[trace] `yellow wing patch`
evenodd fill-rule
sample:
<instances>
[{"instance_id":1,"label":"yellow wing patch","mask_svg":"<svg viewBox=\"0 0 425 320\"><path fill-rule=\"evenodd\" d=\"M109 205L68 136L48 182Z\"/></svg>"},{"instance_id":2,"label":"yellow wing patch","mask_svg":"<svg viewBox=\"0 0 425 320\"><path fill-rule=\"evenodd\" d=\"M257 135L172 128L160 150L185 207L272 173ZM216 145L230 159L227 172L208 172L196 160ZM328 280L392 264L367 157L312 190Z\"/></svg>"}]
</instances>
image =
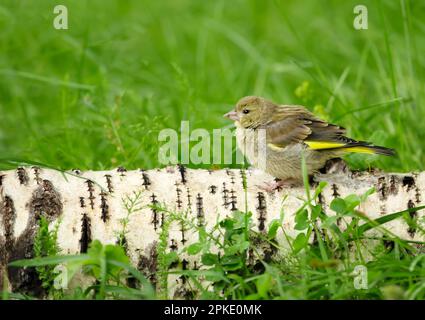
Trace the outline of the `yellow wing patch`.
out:
<instances>
[{"instance_id":1,"label":"yellow wing patch","mask_svg":"<svg viewBox=\"0 0 425 320\"><path fill-rule=\"evenodd\" d=\"M338 149L345 152L356 153L361 153L374 154L376 153L372 146L371 147L365 146L351 146L345 147L346 145L347 144L338 142L316 141L304 141L308 146L309 148L313 150L334 149ZM276 151L281 151L285 149L276 145L271 143L267 143L268 147Z\"/></svg>"},{"instance_id":2,"label":"yellow wing patch","mask_svg":"<svg viewBox=\"0 0 425 320\"><path fill-rule=\"evenodd\" d=\"M367 147L363 147L359 146L360 147L355 147L341 148L345 151L348 152L359 153L376 154L375 150L374 150L371 148Z\"/></svg>"},{"instance_id":3,"label":"yellow wing patch","mask_svg":"<svg viewBox=\"0 0 425 320\"><path fill-rule=\"evenodd\" d=\"M327 149L340 148L345 146L345 143L336 142L318 141L304 141L309 147L309 148L314 150Z\"/></svg>"},{"instance_id":4,"label":"yellow wing patch","mask_svg":"<svg viewBox=\"0 0 425 320\"><path fill-rule=\"evenodd\" d=\"M373 147L361 146L344 147L347 145L344 143L337 142L317 141L304 141L308 146L309 148L313 150L330 149L339 149L342 151L356 153L361 153L374 154L376 153Z\"/></svg>"}]
</instances>

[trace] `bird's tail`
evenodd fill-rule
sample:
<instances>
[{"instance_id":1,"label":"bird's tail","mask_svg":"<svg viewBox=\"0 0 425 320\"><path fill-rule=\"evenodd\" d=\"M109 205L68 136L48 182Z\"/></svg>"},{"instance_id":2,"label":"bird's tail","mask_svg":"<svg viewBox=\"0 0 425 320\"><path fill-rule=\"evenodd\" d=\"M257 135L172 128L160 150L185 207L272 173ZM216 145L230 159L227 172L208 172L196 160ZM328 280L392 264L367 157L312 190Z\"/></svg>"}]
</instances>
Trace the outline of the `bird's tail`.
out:
<instances>
[{"instance_id":1,"label":"bird's tail","mask_svg":"<svg viewBox=\"0 0 425 320\"><path fill-rule=\"evenodd\" d=\"M337 142L333 141L305 141L309 148L313 150L324 151L336 150L340 151L353 153L357 153L378 154L388 156L392 156L396 154L395 150L388 148L380 146L375 146L367 142L363 141L357 141L350 139L346 138L346 141Z\"/></svg>"},{"instance_id":2,"label":"bird's tail","mask_svg":"<svg viewBox=\"0 0 425 320\"><path fill-rule=\"evenodd\" d=\"M376 146L365 144L366 145L351 146L340 148L347 152L354 153L359 153L376 154L388 156L394 156L396 153L394 149L384 147L380 146Z\"/></svg>"}]
</instances>

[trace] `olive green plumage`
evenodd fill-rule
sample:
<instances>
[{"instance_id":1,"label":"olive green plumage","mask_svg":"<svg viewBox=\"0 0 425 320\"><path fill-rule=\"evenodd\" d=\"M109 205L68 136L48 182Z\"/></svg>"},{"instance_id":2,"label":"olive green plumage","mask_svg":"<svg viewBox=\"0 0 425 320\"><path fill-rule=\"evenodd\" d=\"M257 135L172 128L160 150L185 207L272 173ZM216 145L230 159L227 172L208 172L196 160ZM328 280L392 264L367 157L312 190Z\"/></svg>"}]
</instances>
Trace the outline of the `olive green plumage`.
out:
<instances>
[{"instance_id":1,"label":"olive green plumage","mask_svg":"<svg viewBox=\"0 0 425 320\"><path fill-rule=\"evenodd\" d=\"M234 110L230 111L225 116L235 121L238 147L254 167L259 167L274 177L284 180L301 181L302 177L301 170L301 157L304 152L308 173L313 174L323 167L327 160L340 156L347 152L389 155L394 155L394 150L387 148L373 145L364 141L357 141L345 136L346 130L342 127L328 123L318 118L304 107L296 105L279 105L260 97L248 96L239 100Z\"/></svg>"}]
</instances>

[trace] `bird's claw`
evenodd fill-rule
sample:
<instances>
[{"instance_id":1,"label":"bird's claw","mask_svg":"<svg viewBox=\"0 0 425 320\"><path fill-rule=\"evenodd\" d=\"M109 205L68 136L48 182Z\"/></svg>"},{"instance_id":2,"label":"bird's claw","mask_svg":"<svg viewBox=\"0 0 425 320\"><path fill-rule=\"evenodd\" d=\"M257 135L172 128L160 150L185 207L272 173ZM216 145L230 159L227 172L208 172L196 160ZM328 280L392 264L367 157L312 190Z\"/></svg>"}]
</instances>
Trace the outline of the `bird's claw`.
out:
<instances>
[{"instance_id":1,"label":"bird's claw","mask_svg":"<svg viewBox=\"0 0 425 320\"><path fill-rule=\"evenodd\" d=\"M262 185L257 185L258 188L268 193L271 193L277 190L278 191L279 191L284 187L291 187L295 186L295 184L294 180L291 179L285 180L276 179L275 181L271 182L267 182Z\"/></svg>"}]
</instances>

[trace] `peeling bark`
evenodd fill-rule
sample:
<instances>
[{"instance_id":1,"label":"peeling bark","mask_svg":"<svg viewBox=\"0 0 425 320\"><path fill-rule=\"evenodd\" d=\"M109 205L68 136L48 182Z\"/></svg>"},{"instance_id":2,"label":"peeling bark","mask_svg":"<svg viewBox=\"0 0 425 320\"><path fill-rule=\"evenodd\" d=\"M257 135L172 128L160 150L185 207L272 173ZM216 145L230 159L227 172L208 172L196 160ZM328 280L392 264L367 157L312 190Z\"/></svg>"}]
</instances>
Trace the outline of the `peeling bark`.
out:
<instances>
[{"instance_id":1,"label":"peeling bark","mask_svg":"<svg viewBox=\"0 0 425 320\"><path fill-rule=\"evenodd\" d=\"M146 274L152 281L156 283L157 245L166 214L151 205L161 205L173 212L182 212L197 225L213 226L217 221L217 215L223 218L236 210L251 211L258 232L267 232L269 223L284 211L283 226L289 236L296 236L297 232L294 228L294 212L303 204L301 199L305 196L303 188L289 188L272 193L265 192L257 187L274 179L258 170L194 170L179 166L161 169L128 171L122 167L112 171L71 171L71 175L52 170L33 167L0 172L0 287L5 274L8 278L12 289L33 292L37 287L37 280L31 270L6 268L9 261L32 257L32 246L40 215L45 214L50 222L60 221L58 243L64 255L86 252L90 241L96 239L104 243L117 243L117 235L122 229L121 220L128 215L122 200L136 192L142 192L141 201L143 209L130 215L125 236L126 250L133 264ZM361 195L373 186L378 191L369 197L366 202L361 204L359 209L372 219L388 214L425 204L423 197L425 189L425 173L396 174L377 172L352 172L337 163L325 172L315 177L315 181L327 181L328 185L319 196L319 201L327 213L332 214L329 206L334 197L343 197L353 193ZM168 237L170 251L197 241L197 234L187 232L181 222L172 222ZM423 241L423 235L407 225L403 219L388 222L385 227L401 238L412 240ZM187 295L184 285L184 278L174 277L173 284L175 294ZM185 268L196 268L196 262L184 256ZM411 218L423 222L424 212L420 211L411 214ZM274 254L273 248L264 248L263 253L269 256ZM285 241L281 233L275 240L283 246ZM252 252L247 261L253 260Z\"/></svg>"}]
</instances>

